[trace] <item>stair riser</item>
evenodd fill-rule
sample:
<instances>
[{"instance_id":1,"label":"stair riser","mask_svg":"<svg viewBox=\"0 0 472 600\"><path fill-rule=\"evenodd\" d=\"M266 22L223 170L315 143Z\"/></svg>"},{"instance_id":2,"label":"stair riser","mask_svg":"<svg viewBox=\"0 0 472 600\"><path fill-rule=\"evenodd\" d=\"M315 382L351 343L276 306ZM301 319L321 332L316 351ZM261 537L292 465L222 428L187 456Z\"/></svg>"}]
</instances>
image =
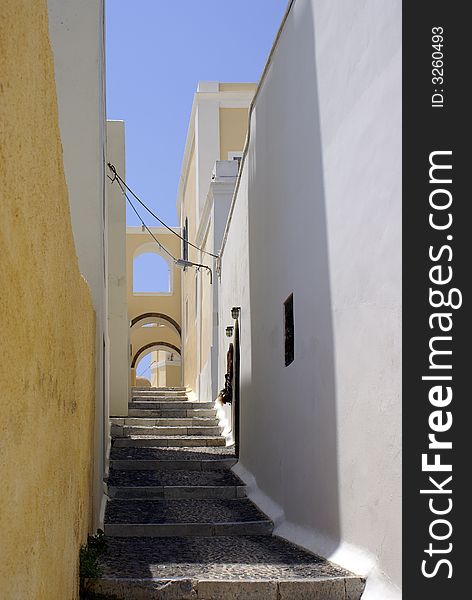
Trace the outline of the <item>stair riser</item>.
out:
<instances>
[{"instance_id":1,"label":"stair riser","mask_svg":"<svg viewBox=\"0 0 472 600\"><path fill-rule=\"evenodd\" d=\"M146 598L157 598L161 600L193 600L200 598L215 600L239 600L243 599L262 600L360 600L366 583L361 578L353 577L348 578L338 577L331 577L324 579L277 581L258 580L254 581L242 580L223 580L215 581L210 579L201 581L189 579L106 579L90 580L89 587L97 594L129 600L142 600Z\"/></svg>"},{"instance_id":2,"label":"stair riser","mask_svg":"<svg viewBox=\"0 0 472 600\"><path fill-rule=\"evenodd\" d=\"M182 418L136 418L128 417L126 418L114 418L110 419L112 425L126 426L129 427L146 426L151 427L155 426L160 427L218 427L218 419L210 417L206 418L199 417L191 418L184 417Z\"/></svg>"},{"instance_id":3,"label":"stair riser","mask_svg":"<svg viewBox=\"0 0 472 600\"><path fill-rule=\"evenodd\" d=\"M200 461L196 460L117 460L110 460L110 467L117 470L125 470L129 471L136 470L178 470L201 471L208 471L230 469L236 464L237 460L233 458L229 459L207 460Z\"/></svg>"},{"instance_id":4,"label":"stair riser","mask_svg":"<svg viewBox=\"0 0 472 600\"><path fill-rule=\"evenodd\" d=\"M236 536L259 535L271 535L273 528L272 522L268 521L257 521L255 522L231 523L212 524L198 523L158 524L104 524L104 530L106 535L121 537L193 537L200 536L204 537L215 536Z\"/></svg>"},{"instance_id":5,"label":"stair riser","mask_svg":"<svg viewBox=\"0 0 472 600\"><path fill-rule=\"evenodd\" d=\"M129 447L133 448L154 447L204 447L225 446L225 438L206 438L202 436L198 438L187 439L146 438L142 439L116 438L114 442L115 447Z\"/></svg>"},{"instance_id":6,"label":"stair riser","mask_svg":"<svg viewBox=\"0 0 472 600\"><path fill-rule=\"evenodd\" d=\"M219 498L223 499L246 498L246 490L245 486L181 486L145 487L114 487L112 486L108 488L108 495L112 498L122 499L143 498L172 499L212 499Z\"/></svg>"},{"instance_id":7,"label":"stair riser","mask_svg":"<svg viewBox=\"0 0 472 600\"><path fill-rule=\"evenodd\" d=\"M111 436L114 438L121 438L134 435L140 435L171 436L175 435L194 436L217 436L221 434L222 429L218 427L161 427L151 426L147 427L131 426L126 426L112 425L111 430Z\"/></svg>"},{"instance_id":8,"label":"stair riser","mask_svg":"<svg viewBox=\"0 0 472 600\"><path fill-rule=\"evenodd\" d=\"M129 409L129 417L161 418L182 418L205 417L216 417L216 409L179 409L175 410L169 409L146 409Z\"/></svg>"}]
</instances>

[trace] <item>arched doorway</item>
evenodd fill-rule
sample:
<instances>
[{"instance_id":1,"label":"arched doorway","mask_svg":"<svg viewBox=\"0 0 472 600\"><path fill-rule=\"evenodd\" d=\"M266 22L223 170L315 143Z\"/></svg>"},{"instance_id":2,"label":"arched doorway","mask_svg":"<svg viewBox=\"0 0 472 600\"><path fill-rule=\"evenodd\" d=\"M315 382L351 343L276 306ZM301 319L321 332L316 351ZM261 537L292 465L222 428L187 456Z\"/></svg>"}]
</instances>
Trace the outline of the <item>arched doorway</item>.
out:
<instances>
[{"instance_id":1,"label":"arched doorway","mask_svg":"<svg viewBox=\"0 0 472 600\"><path fill-rule=\"evenodd\" d=\"M134 353L132 358L131 365L132 372L135 376L135 380L141 385L150 385L154 387L180 387L182 378L181 371L180 348L173 344L160 340L145 344ZM144 363L144 369L137 368ZM144 362L148 356L150 357L145 364ZM145 383L147 380L149 384Z\"/></svg>"}]
</instances>

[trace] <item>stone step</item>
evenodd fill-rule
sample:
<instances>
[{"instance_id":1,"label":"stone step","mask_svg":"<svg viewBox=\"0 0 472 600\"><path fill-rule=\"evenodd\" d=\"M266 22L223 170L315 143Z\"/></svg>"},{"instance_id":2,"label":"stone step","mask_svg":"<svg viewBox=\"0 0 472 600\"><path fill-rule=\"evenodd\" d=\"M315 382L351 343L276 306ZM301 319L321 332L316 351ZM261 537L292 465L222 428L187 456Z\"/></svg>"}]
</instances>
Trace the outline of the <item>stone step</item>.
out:
<instances>
[{"instance_id":1,"label":"stone step","mask_svg":"<svg viewBox=\"0 0 472 600\"><path fill-rule=\"evenodd\" d=\"M214 405L212 402L204 403L184 401L186 402L178 401L169 402L167 399L164 401L134 401L129 403L128 408L131 409L137 409L164 410L168 409L173 410L208 409L214 409Z\"/></svg>"},{"instance_id":2,"label":"stone step","mask_svg":"<svg viewBox=\"0 0 472 600\"><path fill-rule=\"evenodd\" d=\"M173 418L179 418L216 417L216 409L161 409L150 409L146 407L142 409L130 408L128 413L130 418L131 417L164 418L164 419Z\"/></svg>"},{"instance_id":3,"label":"stone step","mask_svg":"<svg viewBox=\"0 0 472 600\"><path fill-rule=\"evenodd\" d=\"M182 387L151 387L147 386L147 387L134 386L131 388L133 392L136 391L140 392L141 391L167 392L172 391L186 392L188 388Z\"/></svg>"},{"instance_id":4,"label":"stone step","mask_svg":"<svg viewBox=\"0 0 472 600\"><path fill-rule=\"evenodd\" d=\"M198 487L188 486L172 486L164 487L152 486L130 487L110 486L107 493L110 499L146 499L150 498L167 499L191 499L195 500L210 499L226 499L245 498L247 495L245 486L238 487L220 486L202 486Z\"/></svg>"},{"instance_id":5,"label":"stone step","mask_svg":"<svg viewBox=\"0 0 472 600\"><path fill-rule=\"evenodd\" d=\"M136 448L153 447L194 447L198 446L202 447L211 446L225 446L226 442L225 438L220 436L210 436L198 435L194 436L184 435L177 435L173 436L169 435L157 436L135 435L131 435L128 437L114 438L114 445L117 447L132 447Z\"/></svg>"},{"instance_id":6,"label":"stone step","mask_svg":"<svg viewBox=\"0 0 472 600\"><path fill-rule=\"evenodd\" d=\"M94 592L129 600L141 600L148 597L163 600L189 600L199 598L218 600L360 600L365 584L364 580L309 552L303 550L276 536L209 537L129 538L107 537L107 551L99 558L103 573L102 578L88 582Z\"/></svg>"},{"instance_id":7,"label":"stone step","mask_svg":"<svg viewBox=\"0 0 472 600\"><path fill-rule=\"evenodd\" d=\"M222 428L218 426L182 426L130 426L112 425L111 430L111 434L112 438L129 438L134 436L138 437L143 436L149 437L154 436L158 437L167 436L205 436L203 437L218 436L221 434Z\"/></svg>"},{"instance_id":8,"label":"stone step","mask_svg":"<svg viewBox=\"0 0 472 600\"><path fill-rule=\"evenodd\" d=\"M181 387L159 387L159 388L147 386L134 386L130 389L134 392L155 392L159 393L170 392L188 392L187 388Z\"/></svg>"},{"instance_id":9,"label":"stone step","mask_svg":"<svg viewBox=\"0 0 472 600\"><path fill-rule=\"evenodd\" d=\"M145 398L143 399L152 398L158 398L156 399L165 398L173 398L180 399L189 397L185 392L167 392L145 391L132 391L131 396L133 398Z\"/></svg>"},{"instance_id":10,"label":"stone step","mask_svg":"<svg viewBox=\"0 0 472 600\"><path fill-rule=\"evenodd\" d=\"M120 470L111 469L107 482L109 498L152 498L175 499L189 498L198 499L225 498L244 498L246 494L246 488L243 482L229 470L202 471L190 470L173 471L169 470L152 471L146 470L140 471Z\"/></svg>"},{"instance_id":11,"label":"stone step","mask_svg":"<svg viewBox=\"0 0 472 600\"><path fill-rule=\"evenodd\" d=\"M207 417L201 416L189 417L183 416L184 417L154 418L146 416L140 417L112 417L110 421L112 425L127 426L150 426L167 427L178 426L182 427L193 426L197 427L202 426L208 426L213 427L218 426L218 419L214 417Z\"/></svg>"},{"instance_id":12,"label":"stone step","mask_svg":"<svg viewBox=\"0 0 472 600\"><path fill-rule=\"evenodd\" d=\"M139 403L143 403L147 405L152 402L162 403L164 402L172 404L179 403L185 403L186 405L190 403L200 405L205 403L193 400L191 400L186 397L142 397L133 397L129 399L129 404Z\"/></svg>"},{"instance_id":13,"label":"stone step","mask_svg":"<svg viewBox=\"0 0 472 600\"><path fill-rule=\"evenodd\" d=\"M148 403L151 402L165 402L174 404L175 403L184 403L195 402L188 399L187 396L161 396L151 395L149 396L132 396L129 402L133 403L138 402Z\"/></svg>"},{"instance_id":14,"label":"stone step","mask_svg":"<svg viewBox=\"0 0 472 600\"><path fill-rule=\"evenodd\" d=\"M149 448L130 448L116 447L114 443L111 448L110 461L110 468L121 470L168 470L175 471L180 470L205 471L229 469L236 464L237 460L234 454L234 446L230 447L223 446L211 447L171 447Z\"/></svg>"},{"instance_id":15,"label":"stone step","mask_svg":"<svg viewBox=\"0 0 472 600\"><path fill-rule=\"evenodd\" d=\"M236 464L237 458L231 458L192 460L160 460L144 459L138 460L126 459L111 459L110 464L111 468L115 469L132 471L141 470L176 470L209 471L223 469L229 469Z\"/></svg>"},{"instance_id":16,"label":"stone step","mask_svg":"<svg viewBox=\"0 0 472 600\"><path fill-rule=\"evenodd\" d=\"M182 536L257 535L272 535L273 523L248 499L217 499L116 499L108 501L105 514L105 535L124 537L134 536L157 537Z\"/></svg>"}]
</instances>

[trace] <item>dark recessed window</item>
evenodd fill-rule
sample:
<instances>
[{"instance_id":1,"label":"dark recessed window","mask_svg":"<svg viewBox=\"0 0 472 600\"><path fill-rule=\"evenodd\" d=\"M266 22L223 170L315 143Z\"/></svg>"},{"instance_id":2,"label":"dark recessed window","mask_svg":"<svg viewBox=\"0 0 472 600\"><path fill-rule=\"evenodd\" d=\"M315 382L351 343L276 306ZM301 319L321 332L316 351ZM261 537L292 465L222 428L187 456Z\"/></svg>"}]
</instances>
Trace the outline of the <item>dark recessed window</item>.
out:
<instances>
[{"instance_id":1,"label":"dark recessed window","mask_svg":"<svg viewBox=\"0 0 472 600\"><path fill-rule=\"evenodd\" d=\"M184 238L183 243L183 247L182 251L183 257L184 260L188 260L188 247L189 249L188 240L189 236L188 225L188 219L186 216L183 231L183 235L182 237Z\"/></svg>"},{"instance_id":2,"label":"dark recessed window","mask_svg":"<svg viewBox=\"0 0 472 600\"><path fill-rule=\"evenodd\" d=\"M293 301L293 294L292 294L284 301L284 328L285 350L285 366L287 366L294 361L294 324Z\"/></svg>"}]
</instances>

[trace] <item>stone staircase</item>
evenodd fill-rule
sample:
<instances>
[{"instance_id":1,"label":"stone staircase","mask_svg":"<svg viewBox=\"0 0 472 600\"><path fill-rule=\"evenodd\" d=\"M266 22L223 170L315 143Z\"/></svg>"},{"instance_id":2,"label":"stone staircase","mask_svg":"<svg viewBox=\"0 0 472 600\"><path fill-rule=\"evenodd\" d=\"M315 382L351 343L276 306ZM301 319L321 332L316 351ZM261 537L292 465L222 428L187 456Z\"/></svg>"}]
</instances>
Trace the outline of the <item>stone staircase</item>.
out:
<instances>
[{"instance_id":1,"label":"stone staircase","mask_svg":"<svg viewBox=\"0 0 472 600\"><path fill-rule=\"evenodd\" d=\"M124 600L299 600L358 600L362 595L364 580L273 535L273 522L247 498L245 485L230 469L236 462L233 447L227 447L212 403L189 402L184 389L135 389L129 407L129 417L111 419L112 443L105 524L108 547L101 559L102 578L88 582L91 590L103 597Z\"/></svg>"}]
</instances>

